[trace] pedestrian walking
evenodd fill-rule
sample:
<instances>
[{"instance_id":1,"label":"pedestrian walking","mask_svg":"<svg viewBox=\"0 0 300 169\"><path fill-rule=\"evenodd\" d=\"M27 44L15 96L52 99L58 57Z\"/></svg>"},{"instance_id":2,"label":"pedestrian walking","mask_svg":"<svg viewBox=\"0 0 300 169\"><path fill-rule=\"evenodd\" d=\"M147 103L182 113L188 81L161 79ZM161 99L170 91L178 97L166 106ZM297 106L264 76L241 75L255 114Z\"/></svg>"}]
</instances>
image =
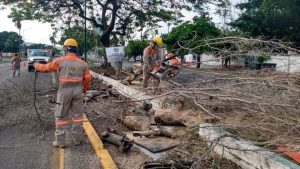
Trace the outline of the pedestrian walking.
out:
<instances>
[{"instance_id":1,"label":"pedestrian walking","mask_svg":"<svg viewBox=\"0 0 300 169\"><path fill-rule=\"evenodd\" d=\"M13 57L11 64L12 62L13 77L15 77L16 73L17 72L18 72L18 76L22 75L21 74L20 70L21 64L21 59L19 55L18 54L14 54L16 55Z\"/></svg>"}]
</instances>

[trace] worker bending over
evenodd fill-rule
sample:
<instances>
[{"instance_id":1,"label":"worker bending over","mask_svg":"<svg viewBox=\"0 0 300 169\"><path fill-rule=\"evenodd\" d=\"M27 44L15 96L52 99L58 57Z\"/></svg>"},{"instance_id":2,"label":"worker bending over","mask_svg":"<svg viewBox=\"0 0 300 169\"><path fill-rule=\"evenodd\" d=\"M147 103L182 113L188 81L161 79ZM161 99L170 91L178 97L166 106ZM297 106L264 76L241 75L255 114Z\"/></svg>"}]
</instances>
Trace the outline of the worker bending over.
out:
<instances>
[{"instance_id":1,"label":"worker bending over","mask_svg":"<svg viewBox=\"0 0 300 169\"><path fill-rule=\"evenodd\" d=\"M46 72L50 72L57 71L59 80L59 88L57 96L57 103L55 111L55 121L56 127L55 136L55 140L52 146L61 148L65 147L65 133L64 129L68 124L68 117L72 117L72 122L71 131L73 136L74 144L79 145L82 140L82 133L83 113L84 109L83 100L83 92L85 92L89 89L91 81L90 71L87 64L76 54L78 46L76 40L72 39L67 39L63 45L66 55L63 57L58 58L47 64L43 64L35 63L34 66L37 71Z\"/></svg>"}]
</instances>

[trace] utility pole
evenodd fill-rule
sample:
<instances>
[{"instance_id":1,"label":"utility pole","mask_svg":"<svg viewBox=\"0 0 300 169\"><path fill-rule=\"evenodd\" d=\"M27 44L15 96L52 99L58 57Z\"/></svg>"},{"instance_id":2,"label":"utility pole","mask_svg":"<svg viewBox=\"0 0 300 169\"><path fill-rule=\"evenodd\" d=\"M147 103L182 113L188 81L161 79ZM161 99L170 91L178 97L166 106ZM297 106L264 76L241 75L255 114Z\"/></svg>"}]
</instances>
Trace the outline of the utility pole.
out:
<instances>
[{"instance_id":1,"label":"utility pole","mask_svg":"<svg viewBox=\"0 0 300 169\"><path fill-rule=\"evenodd\" d=\"M86 0L85 1L85 7L84 11L85 19L85 23L84 38L84 58L86 62L87 60L86 56L87 58L87 43L86 45L87 41L87 35L85 34L87 34L86 19L86 9L87 5L86 4Z\"/></svg>"}]
</instances>

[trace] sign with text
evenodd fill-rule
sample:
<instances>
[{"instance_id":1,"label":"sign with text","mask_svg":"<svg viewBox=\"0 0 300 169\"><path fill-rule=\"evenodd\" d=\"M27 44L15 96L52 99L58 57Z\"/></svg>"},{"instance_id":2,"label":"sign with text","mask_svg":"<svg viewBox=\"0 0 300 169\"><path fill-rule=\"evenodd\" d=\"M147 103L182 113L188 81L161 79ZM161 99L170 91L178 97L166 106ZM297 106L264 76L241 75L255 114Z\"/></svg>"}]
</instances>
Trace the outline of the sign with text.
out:
<instances>
[{"instance_id":1,"label":"sign with text","mask_svg":"<svg viewBox=\"0 0 300 169\"><path fill-rule=\"evenodd\" d=\"M124 61L125 56L124 47L122 46L120 47L115 47L105 48L107 57L108 58L108 62L120 62Z\"/></svg>"}]
</instances>

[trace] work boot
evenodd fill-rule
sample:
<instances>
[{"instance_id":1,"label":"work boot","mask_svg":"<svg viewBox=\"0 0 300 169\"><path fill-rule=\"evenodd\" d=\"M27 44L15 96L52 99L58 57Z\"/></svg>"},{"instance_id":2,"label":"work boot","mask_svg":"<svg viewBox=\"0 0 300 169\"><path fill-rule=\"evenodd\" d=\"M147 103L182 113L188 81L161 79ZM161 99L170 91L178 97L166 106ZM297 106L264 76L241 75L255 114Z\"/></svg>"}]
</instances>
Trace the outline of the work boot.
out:
<instances>
[{"instance_id":1,"label":"work boot","mask_svg":"<svg viewBox=\"0 0 300 169\"><path fill-rule=\"evenodd\" d=\"M60 136L55 136L55 141L53 142L53 146L57 148L64 148L65 146L65 135L58 135Z\"/></svg>"},{"instance_id":2,"label":"work boot","mask_svg":"<svg viewBox=\"0 0 300 169\"><path fill-rule=\"evenodd\" d=\"M82 142L83 141L82 134L72 134L73 136L73 141L75 146L79 146Z\"/></svg>"}]
</instances>

